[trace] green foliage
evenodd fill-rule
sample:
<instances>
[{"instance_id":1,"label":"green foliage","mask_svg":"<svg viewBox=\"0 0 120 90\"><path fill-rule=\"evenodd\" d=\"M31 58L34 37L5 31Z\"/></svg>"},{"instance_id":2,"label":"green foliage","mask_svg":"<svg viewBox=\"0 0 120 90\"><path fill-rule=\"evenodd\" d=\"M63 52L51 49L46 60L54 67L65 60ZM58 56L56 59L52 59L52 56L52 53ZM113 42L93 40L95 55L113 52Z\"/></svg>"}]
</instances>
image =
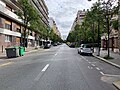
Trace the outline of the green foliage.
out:
<instances>
[{"instance_id":1,"label":"green foliage","mask_svg":"<svg viewBox=\"0 0 120 90\"><path fill-rule=\"evenodd\" d=\"M41 21L41 17L40 16L38 11L37 13L37 10L31 5L29 0L18 0L18 4L19 3L21 11L20 10L18 11L17 12L18 16L24 21L25 29L24 27L25 31L29 26L30 29L36 31L34 32L39 32L37 33L48 35L46 34L47 30L45 26Z\"/></svg>"},{"instance_id":2,"label":"green foliage","mask_svg":"<svg viewBox=\"0 0 120 90\"><path fill-rule=\"evenodd\" d=\"M119 25L118 20L113 20L112 23L112 27L116 30L118 30Z\"/></svg>"},{"instance_id":3,"label":"green foliage","mask_svg":"<svg viewBox=\"0 0 120 90\"><path fill-rule=\"evenodd\" d=\"M49 34L50 39L54 42L62 42L64 41L60 38L62 37L60 37L53 32L53 30L51 30Z\"/></svg>"},{"instance_id":4,"label":"green foliage","mask_svg":"<svg viewBox=\"0 0 120 90\"><path fill-rule=\"evenodd\" d=\"M74 29L74 31L70 32L67 38L67 41L70 42L80 42L81 40L85 42L95 43L98 42L98 24L100 28L100 38L102 33L106 33L107 31L107 25L106 18L106 14L105 10L103 10L102 6L101 8L102 3L101 2L97 2L95 3L94 3L90 10L86 12L85 17L82 23L82 25L76 25ZM112 25L114 29L118 29L118 21L114 21L113 20ZM116 7L114 7L112 11L111 15L119 13L118 12L118 6Z\"/></svg>"},{"instance_id":5,"label":"green foliage","mask_svg":"<svg viewBox=\"0 0 120 90\"><path fill-rule=\"evenodd\" d=\"M27 34L26 31L28 27L31 31L34 31L39 34L41 35L42 33L42 36L46 37L47 35L47 27L45 27L45 26L41 21L41 16L40 16L38 11L32 6L29 0L18 0L18 2L20 6L20 11L19 9L16 13L20 18L21 19L22 19L24 26L24 33L22 35L24 36L23 41L25 47L25 39Z\"/></svg>"},{"instance_id":6,"label":"green foliage","mask_svg":"<svg viewBox=\"0 0 120 90\"><path fill-rule=\"evenodd\" d=\"M38 18L38 14L34 7L32 6L28 0L18 0L18 2L20 6L21 12L20 9L17 13L22 20L23 20L25 25L27 26L28 24L28 22L37 20Z\"/></svg>"}]
</instances>

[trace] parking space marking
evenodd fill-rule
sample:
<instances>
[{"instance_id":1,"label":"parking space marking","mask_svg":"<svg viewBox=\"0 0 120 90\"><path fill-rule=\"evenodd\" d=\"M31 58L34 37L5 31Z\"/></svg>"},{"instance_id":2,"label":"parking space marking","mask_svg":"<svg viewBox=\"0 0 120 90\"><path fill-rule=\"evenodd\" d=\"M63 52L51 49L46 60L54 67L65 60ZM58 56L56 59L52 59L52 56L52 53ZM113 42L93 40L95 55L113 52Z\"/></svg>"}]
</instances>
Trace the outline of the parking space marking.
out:
<instances>
[{"instance_id":1,"label":"parking space marking","mask_svg":"<svg viewBox=\"0 0 120 90\"><path fill-rule=\"evenodd\" d=\"M12 62L8 62L8 63L1 64L0 67L6 66L12 64Z\"/></svg>"},{"instance_id":2,"label":"parking space marking","mask_svg":"<svg viewBox=\"0 0 120 90\"><path fill-rule=\"evenodd\" d=\"M100 71L100 68L96 67L96 69Z\"/></svg>"},{"instance_id":3,"label":"parking space marking","mask_svg":"<svg viewBox=\"0 0 120 90\"><path fill-rule=\"evenodd\" d=\"M94 66L96 65L92 64L90 65Z\"/></svg>"},{"instance_id":4,"label":"parking space marking","mask_svg":"<svg viewBox=\"0 0 120 90\"><path fill-rule=\"evenodd\" d=\"M88 69L93 69L93 67L88 66Z\"/></svg>"},{"instance_id":5,"label":"parking space marking","mask_svg":"<svg viewBox=\"0 0 120 90\"><path fill-rule=\"evenodd\" d=\"M99 72L103 75L106 75L102 72Z\"/></svg>"},{"instance_id":6,"label":"parking space marking","mask_svg":"<svg viewBox=\"0 0 120 90\"><path fill-rule=\"evenodd\" d=\"M88 69L90 69L90 66L88 66Z\"/></svg>"},{"instance_id":7,"label":"parking space marking","mask_svg":"<svg viewBox=\"0 0 120 90\"><path fill-rule=\"evenodd\" d=\"M54 55L57 56L57 53Z\"/></svg>"}]
</instances>

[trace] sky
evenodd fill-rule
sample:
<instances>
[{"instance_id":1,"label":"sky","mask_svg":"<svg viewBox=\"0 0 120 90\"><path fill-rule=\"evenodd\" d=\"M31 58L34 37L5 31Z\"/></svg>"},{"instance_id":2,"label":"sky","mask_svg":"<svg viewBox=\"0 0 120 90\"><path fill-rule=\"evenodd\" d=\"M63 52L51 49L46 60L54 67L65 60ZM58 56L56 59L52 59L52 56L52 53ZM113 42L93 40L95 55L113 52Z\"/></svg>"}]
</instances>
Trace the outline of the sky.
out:
<instances>
[{"instance_id":1,"label":"sky","mask_svg":"<svg viewBox=\"0 0 120 90\"><path fill-rule=\"evenodd\" d=\"M97 1L98 0L93 0L90 2L87 0L45 0L45 2L48 8L49 12L49 17L53 17L53 18L55 21L60 32L63 38L64 37L68 35L75 18L78 10L89 9L92 5L93 3Z\"/></svg>"}]
</instances>

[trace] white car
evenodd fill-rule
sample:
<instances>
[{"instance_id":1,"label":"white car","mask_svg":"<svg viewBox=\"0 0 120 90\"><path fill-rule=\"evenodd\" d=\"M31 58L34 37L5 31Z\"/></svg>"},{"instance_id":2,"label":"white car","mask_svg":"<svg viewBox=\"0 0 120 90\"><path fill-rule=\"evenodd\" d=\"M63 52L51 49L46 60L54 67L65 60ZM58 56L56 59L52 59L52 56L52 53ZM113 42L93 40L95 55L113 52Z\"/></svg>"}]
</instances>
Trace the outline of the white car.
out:
<instances>
[{"instance_id":1,"label":"white car","mask_svg":"<svg viewBox=\"0 0 120 90\"><path fill-rule=\"evenodd\" d=\"M93 49L91 45L89 44L81 44L81 45L78 49L78 54L87 54L92 55L93 51Z\"/></svg>"}]
</instances>

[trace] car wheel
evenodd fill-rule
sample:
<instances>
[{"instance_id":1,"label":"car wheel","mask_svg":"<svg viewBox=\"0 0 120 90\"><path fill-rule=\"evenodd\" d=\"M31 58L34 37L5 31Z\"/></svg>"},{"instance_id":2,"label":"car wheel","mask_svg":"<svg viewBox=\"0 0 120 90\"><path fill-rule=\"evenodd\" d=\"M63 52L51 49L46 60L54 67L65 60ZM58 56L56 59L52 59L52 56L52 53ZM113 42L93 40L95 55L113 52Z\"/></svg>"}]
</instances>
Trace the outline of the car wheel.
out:
<instances>
[{"instance_id":1,"label":"car wheel","mask_svg":"<svg viewBox=\"0 0 120 90\"><path fill-rule=\"evenodd\" d=\"M78 50L78 54L81 54L79 52Z\"/></svg>"},{"instance_id":2,"label":"car wheel","mask_svg":"<svg viewBox=\"0 0 120 90\"><path fill-rule=\"evenodd\" d=\"M80 55L83 53L79 52Z\"/></svg>"},{"instance_id":3,"label":"car wheel","mask_svg":"<svg viewBox=\"0 0 120 90\"><path fill-rule=\"evenodd\" d=\"M88 54L91 56L92 56L92 53Z\"/></svg>"}]
</instances>

